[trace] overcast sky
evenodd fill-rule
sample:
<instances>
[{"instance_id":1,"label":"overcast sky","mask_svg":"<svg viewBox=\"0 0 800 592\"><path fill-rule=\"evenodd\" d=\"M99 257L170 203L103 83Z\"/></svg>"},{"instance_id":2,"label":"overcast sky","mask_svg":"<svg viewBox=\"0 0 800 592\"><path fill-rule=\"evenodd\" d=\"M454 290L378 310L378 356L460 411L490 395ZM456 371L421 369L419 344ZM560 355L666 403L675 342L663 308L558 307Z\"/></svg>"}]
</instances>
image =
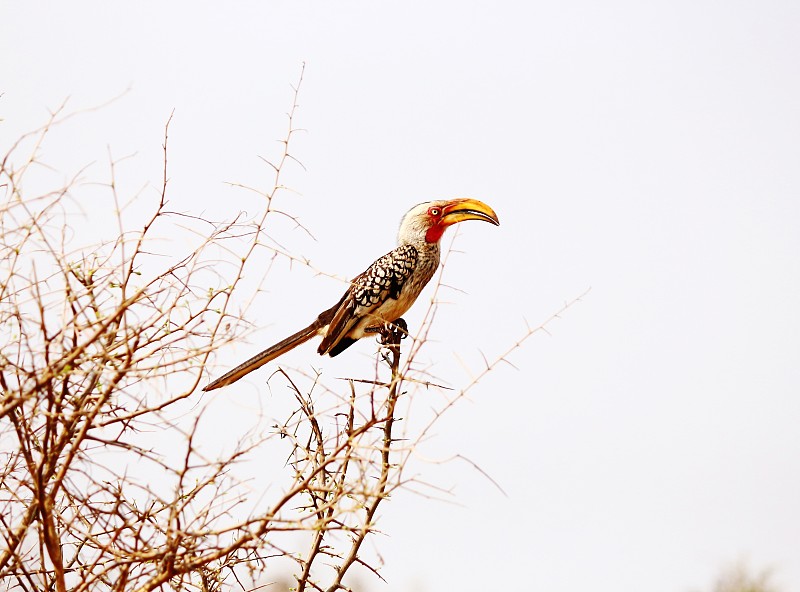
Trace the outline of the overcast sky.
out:
<instances>
[{"instance_id":1,"label":"overcast sky","mask_svg":"<svg viewBox=\"0 0 800 592\"><path fill-rule=\"evenodd\" d=\"M563 305L590 288L588 296L510 358L515 365L493 374L442 420L420 454L430 460L463 454L506 490L508 498L466 463L416 463L424 480L455 491L450 503L402 494L383 506L380 527L388 536L376 539L388 585L366 578L376 591L513 590L669 592L708 589L723 565L744 558L755 568L772 567L783 591L800 590L800 3L791 0L575 2L138 2L0 3L0 144L37 125L68 96L71 108L93 107L129 89L117 102L64 124L45 147L47 161L65 173L95 161L90 173L102 178L108 148L117 156L130 154L120 182L150 198L159 189L162 131L170 112L170 195L174 208L222 218L259 209L258 199L224 182L267 186L272 177L257 155L276 156L294 84L305 64L294 153L306 168L293 167L285 180L298 194L281 194L281 206L299 216L316 240L287 227L281 239L330 273L351 277L393 246L399 217L415 202L469 195L492 205L502 225L462 224L445 282L464 291L448 293L426 355L441 378L458 387L469 380L457 360L480 361L480 350L491 358ZM287 271L265 292L252 320L261 330L217 361L223 369L300 327L338 298L341 283ZM230 406L263 388L264 371L217 395ZM375 348L359 344L357 353L324 363L331 377ZM292 352L291 364L310 364L313 346ZM85 203L89 216L111 204Z\"/></svg>"}]
</instances>

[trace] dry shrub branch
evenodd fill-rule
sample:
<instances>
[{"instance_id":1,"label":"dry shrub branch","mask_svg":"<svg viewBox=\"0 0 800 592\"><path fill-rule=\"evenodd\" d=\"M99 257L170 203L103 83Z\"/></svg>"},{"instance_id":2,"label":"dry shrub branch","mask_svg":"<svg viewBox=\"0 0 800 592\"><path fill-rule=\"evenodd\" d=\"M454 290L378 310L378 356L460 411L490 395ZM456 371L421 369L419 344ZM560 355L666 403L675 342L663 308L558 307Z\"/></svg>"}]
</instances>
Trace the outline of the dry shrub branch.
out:
<instances>
[{"instance_id":1,"label":"dry shrub branch","mask_svg":"<svg viewBox=\"0 0 800 592\"><path fill-rule=\"evenodd\" d=\"M379 561L365 559L362 545L375 526L379 505L404 483L401 473L422 433L401 443L392 432L400 399L435 384L414 362L435 314L432 304L421 331L403 344L407 354L401 365L399 333L376 357L374 380L339 381L330 389L318 377L281 369L277 376L296 396L296 408L272 430L242 429L226 453L207 454L198 432L204 415L198 388L211 355L248 329L244 314L256 291L244 286L245 271L277 256L307 263L274 243L266 231L273 217L293 217L275 206L286 165L298 161L289 153L297 104L297 84L280 157L269 164L275 176L268 191L245 187L263 197L264 209L256 218L216 222L168 209L168 122L165 128L160 190L144 222L128 229L128 201L120 194L115 174L121 162L112 159L103 189L114 206L114 239L96 241L76 196L84 189L80 173L63 185L35 192L37 174L45 167L38 154L47 137L69 114L60 108L42 128L20 138L4 155L0 164L0 388L0 579L8 590L251 590L276 580L276 573L291 571L297 591L348 589L344 579L355 565L379 574ZM268 447L290 451L285 465L263 469L277 475L268 495L252 492L242 469ZM178 234L189 247L179 255L158 240ZM451 395L441 413L475 383ZM150 436L157 430L162 437L156 445ZM506 354L486 366L490 371Z\"/></svg>"}]
</instances>

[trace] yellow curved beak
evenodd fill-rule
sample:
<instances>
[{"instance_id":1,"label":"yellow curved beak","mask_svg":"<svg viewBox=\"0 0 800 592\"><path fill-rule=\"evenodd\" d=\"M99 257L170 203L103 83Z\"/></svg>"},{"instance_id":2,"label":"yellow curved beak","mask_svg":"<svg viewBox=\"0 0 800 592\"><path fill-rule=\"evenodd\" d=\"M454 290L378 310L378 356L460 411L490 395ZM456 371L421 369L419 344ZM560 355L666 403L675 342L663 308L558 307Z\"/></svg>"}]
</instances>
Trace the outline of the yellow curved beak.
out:
<instances>
[{"instance_id":1,"label":"yellow curved beak","mask_svg":"<svg viewBox=\"0 0 800 592\"><path fill-rule=\"evenodd\" d=\"M442 208L444 213L442 219L442 223L447 226L467 220L480 220L489 222L495 225L499 225L499 220L496 214L490 206L476 199L466 198L452 200Z\"/></svg>"}]
</instances>

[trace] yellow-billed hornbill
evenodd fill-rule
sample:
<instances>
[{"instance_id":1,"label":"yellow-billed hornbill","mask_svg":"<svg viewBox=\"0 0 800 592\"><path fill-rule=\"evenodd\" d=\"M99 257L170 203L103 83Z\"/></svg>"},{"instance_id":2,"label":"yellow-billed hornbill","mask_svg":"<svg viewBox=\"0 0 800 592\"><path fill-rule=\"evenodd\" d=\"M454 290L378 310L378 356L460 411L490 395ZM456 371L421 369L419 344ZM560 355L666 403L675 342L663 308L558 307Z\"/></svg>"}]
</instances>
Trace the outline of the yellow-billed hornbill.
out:
<instances>
[{"instance_id":1,"label":"yellow-billed hornbill","mask_svg":"<svg viewBox=\"0 0 800 592\"><path fill-rule=\"evenodd\" d=\"M399 319L413 304L438 267L440 259L440 240L447 227L466 220L483 220L499 226L498 217L490 207L479 200L462 198L421 203L407 212L401 223L398 235L398 247L381 257L352 281L350 287L334 306L321 313L315 321L300 331L256 355L206 386L203 390L208 391L231 384L256 369L317 335L323 338L317 350L320 355L336 356L362 337L381 332L386 325Z\"/></svg>"}]
</instances>

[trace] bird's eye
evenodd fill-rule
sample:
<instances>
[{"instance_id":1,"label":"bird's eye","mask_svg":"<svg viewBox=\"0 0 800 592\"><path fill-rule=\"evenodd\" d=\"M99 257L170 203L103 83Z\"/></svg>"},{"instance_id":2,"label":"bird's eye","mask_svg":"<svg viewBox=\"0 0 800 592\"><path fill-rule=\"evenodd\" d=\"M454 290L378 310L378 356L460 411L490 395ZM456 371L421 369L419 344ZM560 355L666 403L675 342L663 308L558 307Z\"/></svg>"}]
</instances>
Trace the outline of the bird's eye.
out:
<instances>
[{"instance_id":1,"label":"bird's eye","mask_svg":"<svg viewBox=\"0 0 800 592\"><path fill-rule=\"evenodd\" d=\"M432 216L437 217L441 214L441 210L438 208L434 207L429 209L429 214Z\"/></svg>"}]
</instances>

